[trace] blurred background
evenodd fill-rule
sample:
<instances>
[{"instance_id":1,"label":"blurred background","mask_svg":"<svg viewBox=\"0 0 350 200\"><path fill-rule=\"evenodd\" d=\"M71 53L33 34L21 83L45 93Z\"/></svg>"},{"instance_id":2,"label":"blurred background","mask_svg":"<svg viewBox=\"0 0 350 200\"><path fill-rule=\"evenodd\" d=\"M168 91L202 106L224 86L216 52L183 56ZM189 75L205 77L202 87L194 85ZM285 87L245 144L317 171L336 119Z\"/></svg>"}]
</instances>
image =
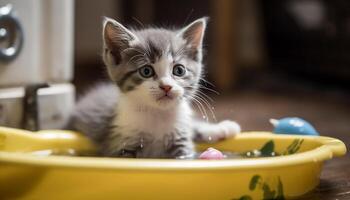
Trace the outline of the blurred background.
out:
<instances>
[{"instance_id":1,"label":"blurred background","mask_svg":"<svg viewBox=\"0 0 350 200\"><path fill-rule=\"evenodd\" d=\"M242 126L243 130L272 130L267 119L294 116L301 117L311 122L324 135L335 135L348 140L350 117L350 2L346 0L327 1L323 0L266 0L262 1L254 0L182 0L172 1L150 0L145 1L137 0L109 0L97 1L75 0L74 61L74 81L79 95L97 81L106 80L107 76L100 57L101 47L101 16L109 16L126 25L137 27L149 24L168 27L180 27L202 16L210 16L207 34L205 40L206 55L205 60L206 65L205 76L214 86L207 84L205 86L218 91L219 95L207 90L203 91L215 100L211 103L215 110L216 117L220 120L227 118L238 121Z\"/></svg>"}]
</instances>

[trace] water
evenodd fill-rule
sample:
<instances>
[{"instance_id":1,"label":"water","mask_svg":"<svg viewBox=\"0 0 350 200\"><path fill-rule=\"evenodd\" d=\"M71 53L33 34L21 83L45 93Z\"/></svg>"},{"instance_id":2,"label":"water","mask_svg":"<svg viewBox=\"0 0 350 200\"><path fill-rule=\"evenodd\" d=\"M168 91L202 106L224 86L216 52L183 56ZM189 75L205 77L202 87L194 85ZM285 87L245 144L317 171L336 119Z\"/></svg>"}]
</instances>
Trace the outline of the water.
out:
<instances>
[{"instance_id":1,"label":"water","mask_svg":"<svg viewBox=\"0 0 350 200\"><path fill-rule=\"evenodd\" d=\"M224 159L237 159L252 158L269 157L282 156L275 152L271 152L270 154L265 154L259 150L255 149L257 150L252 150L247 152L241 153L236 152L222 151L223 155L224 155ZM73 149L60 150L56 150L48 149L46 150L41 150L30 152L31 154L39 156L48 156L52 155L69 156L79 156L86 157L90 156L95 156L97 155L90 152L79 152ZM204 152L196 152L195 154L178 157L177 159L192 160L199 159L199 156ZM143 144L141 144L141 149L143 146Z\"/></svg>"},{"instance_id":2,"label":"water","mask_svg":"<svg viewBox=\"0 0 350 200\"><path fill-rule=\"evenodd\" d=\"M271 154L265 154L259 150L255 149L247 152L242 153L226 151L222 151L223 155L224 155L224 159L240 159L253 158L272 157L279 156L279 154L275 152L271 152ZM192 160L199 159L200 155L204 152L197 152L196 154L178 157L178 159Z\"/></svg>"},{"instance_id":3,"label":"water","mask_svg":"<svg viewBox=\"0 0 350 200\"><path fill-rule=\"evenodd\" d=\"M31 154L38 156L48 156L53 155L58 156L56 155L63 156L70 156L89 157L93 157L97 155L90 153L92 152L79 152L73 149L59 150L60 151L56 150L48 149L46 150L40 150L31 152ZM260 150L253 150L248 152L240 153L236 152L222 151L223 155L224 155L224 159L239 159L252 158L267 157L271 157L280 156L278 153L274 152L268 155L264 155ZM195 154L184 156L179 157L176 159L193 160L199 159L199 156L204 152L196 152Z\"/></svg>"}]
</instances>

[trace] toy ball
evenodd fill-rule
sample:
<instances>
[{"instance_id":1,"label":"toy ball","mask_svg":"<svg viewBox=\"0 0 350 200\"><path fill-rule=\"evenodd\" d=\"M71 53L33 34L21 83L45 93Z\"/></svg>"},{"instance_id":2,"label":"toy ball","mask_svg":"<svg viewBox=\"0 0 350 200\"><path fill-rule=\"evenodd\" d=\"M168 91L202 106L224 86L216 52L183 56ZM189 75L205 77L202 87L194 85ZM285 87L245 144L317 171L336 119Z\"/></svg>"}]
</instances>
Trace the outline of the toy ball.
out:
<instances>
[{"instance_id":1,"label":"toy ball","mask_svg":"<svg viewBox=\"0 0 350 200\"><path fill-rule=\"evenodd\" d=\"M208 148L207 150L200 154L199 158L201 159L210 160L217 160L224 159L224 157L223 153L218 150L214 148L210 148L212 147Z\"/></svg>"},{"instance_id":2,"label":"toy ball","mask_svg":"<svg viewBox=\"0 0 350 200\"><path fill-rule=\"evenodd\" d=\"M284 134L303 135L309 135L318 136L319 134L311 124L303 119L295 117L290 117L286 118L283 118L278 120L274 119L270 119L270 122L274 127L273 133Z\"/></svg>"}]
</instances>

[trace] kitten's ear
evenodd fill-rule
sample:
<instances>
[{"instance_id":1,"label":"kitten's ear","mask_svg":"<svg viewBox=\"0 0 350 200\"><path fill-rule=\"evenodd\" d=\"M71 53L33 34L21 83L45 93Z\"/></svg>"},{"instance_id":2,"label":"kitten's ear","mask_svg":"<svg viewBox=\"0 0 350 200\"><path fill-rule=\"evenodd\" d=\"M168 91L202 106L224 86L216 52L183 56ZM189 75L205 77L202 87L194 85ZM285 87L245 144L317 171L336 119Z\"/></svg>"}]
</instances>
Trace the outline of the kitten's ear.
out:
<instances>
[{"instance_id":1,"label":"kitten's ear","mask_svg":"<svg viewBox=\"0 0 350 200\"><path fill-rule=\"evenodd\" d=\"M118 64L121 60L121 51L129 47L130 42L137 40L137 37L129 30L121 24L114 20L110 18L106 17L104 17L103 22L103 35L104 51L109 51L113 56L115 60L116 64Z\"/></svg>"},{"instance_id":2,"label":"kitten's ear","mask_svg":"<svg viewBox=\"0 0 350 200\"><path fill-rule=\"evenodd\" d=\"M205 17L198 19L193 22L184 28L180 30L181 31L177 34L184 39L185 39L187 45L189 45L191 52L192 50L192 55L197 57L198 59L198 55L201 51L204 35L208 19L210 19L208 17Z\"/></svg>"}]
</instances>

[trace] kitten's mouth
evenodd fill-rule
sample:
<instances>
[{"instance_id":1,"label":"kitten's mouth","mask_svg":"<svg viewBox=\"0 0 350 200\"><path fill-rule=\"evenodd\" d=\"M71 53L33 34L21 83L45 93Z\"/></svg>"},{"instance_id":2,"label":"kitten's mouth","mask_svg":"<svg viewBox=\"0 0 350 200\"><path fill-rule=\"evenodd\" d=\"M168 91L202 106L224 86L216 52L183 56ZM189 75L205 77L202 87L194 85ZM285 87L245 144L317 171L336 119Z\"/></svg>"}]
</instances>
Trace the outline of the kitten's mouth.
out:
<instances>
[{"instance_id":1,"label":"kitten's mouth","mask_svg":"<svg viewBox=\"0 0 350 200\"><path fill-rule=\"evenodd\" d=\"M166 94L162 96L157 99L157 101L163 101L172 100L174 97L168 94Z\"/></svg>"}]
</instances>

